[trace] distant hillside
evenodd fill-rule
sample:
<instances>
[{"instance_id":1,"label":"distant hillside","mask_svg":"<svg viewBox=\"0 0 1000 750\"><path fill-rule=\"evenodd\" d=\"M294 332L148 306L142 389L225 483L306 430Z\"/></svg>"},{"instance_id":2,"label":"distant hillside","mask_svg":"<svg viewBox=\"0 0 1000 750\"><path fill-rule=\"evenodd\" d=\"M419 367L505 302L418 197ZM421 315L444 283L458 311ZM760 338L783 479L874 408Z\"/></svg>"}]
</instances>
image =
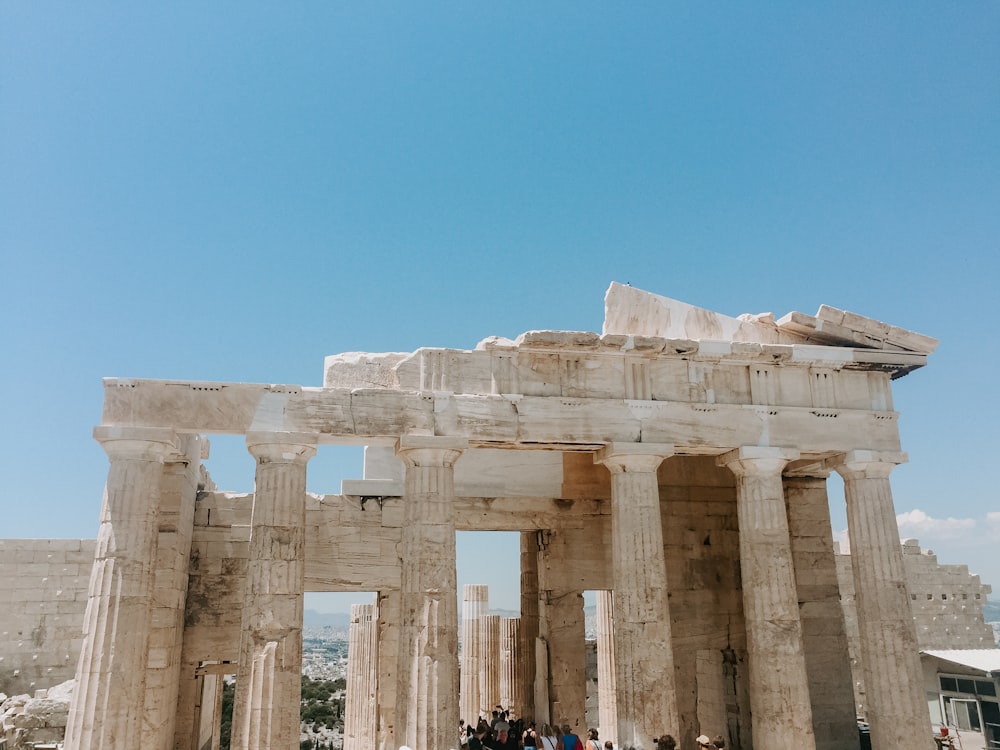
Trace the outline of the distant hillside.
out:
<instances>
[{"instance_id":1,"label":"distant hillside","mask_svg":"<svg viewBox=\"0 0 1000 750\"><path fill-rule=\"evenodd\" d=\"M994 600L988 600L983 606L984 621L988 622L1000 622L1000 601Z\"/></svg>"},{"instance_id":2,"label":"distant hillside","mask_svg":"<svg viewBox=\"0 0 1000 750\"><path fill-rule=\"evenodd\" d=\"M304 610L303 624L307 627L319 627L348 628L350 624L350 615L347 613L325 613L310 609Z\"/></svg>"}]
</instances>

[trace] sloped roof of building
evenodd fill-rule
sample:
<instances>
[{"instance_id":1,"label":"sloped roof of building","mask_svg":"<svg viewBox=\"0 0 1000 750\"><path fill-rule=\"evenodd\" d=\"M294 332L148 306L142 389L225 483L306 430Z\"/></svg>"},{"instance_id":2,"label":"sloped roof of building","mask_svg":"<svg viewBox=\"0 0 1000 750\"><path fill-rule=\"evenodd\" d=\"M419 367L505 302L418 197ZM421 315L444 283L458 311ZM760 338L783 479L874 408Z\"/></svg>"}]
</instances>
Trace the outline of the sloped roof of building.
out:
<instances>
[{"instance_id":1,"label":"sloped roof of building","mask_svg":"<svg viewBox=\"0 0 1000 750\"><path fill-rule=\"evenodd\" d=\"M993 649L962 649L940 650L924 650L920 653L966 667L982 671L986 674L1000 674L1000 648Z\"/></svg>"}]
</instances>

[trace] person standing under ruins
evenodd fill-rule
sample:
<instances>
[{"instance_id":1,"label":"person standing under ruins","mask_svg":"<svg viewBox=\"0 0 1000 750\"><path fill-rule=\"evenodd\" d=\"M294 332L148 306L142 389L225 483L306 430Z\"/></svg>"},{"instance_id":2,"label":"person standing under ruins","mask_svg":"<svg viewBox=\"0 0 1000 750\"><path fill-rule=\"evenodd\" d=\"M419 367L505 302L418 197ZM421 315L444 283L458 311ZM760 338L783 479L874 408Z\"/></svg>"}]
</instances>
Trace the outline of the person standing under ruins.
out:
<instances>
[{"instance_id":1,"label":"person standing under ruins","mask_svg":"<svg viewBox=\"0 0 1000 750\"><path fill-rule=\"evenodd\" d=\"M489 728L485 721L480 720L476 727L473 736L469 737L468 750L482 750L486 747L485 740L486 736L489 732Z\"/></svg>"},{"instance_id":2,"label":"person standing under ruins","mask_svg":"<svg viewBox=\"0 0 1000 750\"><path fill-rule=\"evenodd\" d=\"M710 740L708 736L704 735L701 735L695 739L699 747L699 750L716 750L716 745Z\"/></svg>"},{"instance_id":3,"label":"person standing under ruins","mask_svg":"<svg viewBox=\"0 0 1000 750\"><path fill-rule=\"evenodd\" d=\"M527 727L522 734L522 747L526 750L535 750L538 746L538 735L536 732L534 722L529 722Z\"/></svg>"},{"instance_id":4,"label":"person standing under ruins","mask_svg":"<svg viewBox=\"0 0 1000 750\"><path fill-rule=\"evenodd\" d=\"M656 750L676 750L676 741L670 734L664 734L655 740Z\"/></svg>"},{"instance_id":5,"label":"person standing under ruins","mask_svg":"<svg viewBox=\"0 0 1000 750\"><path fill-rule=\"evenodd\" d=\"M585 750L602 750L601 745L598 739L598 731L595 727L588 730L588 738L585 744Z\"/></svg>"},{"instance_id":6,"label":"person standing under ruins","mask_svg":"<svg viewBox=\"0 0 1000 750\"><path fill-rule=\"evenodd\" d=\"M722 750L725 746L725 741L722 735L716 735L713 739L713 743L718 750Z\"/></svg>"},{"instance_id":7,"label":"person standing under ruins","mask_svg":"<svg viewBox=\"0 0 1000 750\"><path fill-rule=\"evenodd\" d=\"M583 744L578 735L572 732L571 726L567 723L562 725L561 730L561 746L560 750L580 750L583 748Z\"/></svg>"},{"instance_id":8,"label":"person standing under ruins","mask_svg":"<svg viewBox=\"0 0 1000 750\"><path fill-rule=\"evenodd\" d=\"M544 750L557 750L558 740L557 731L550 723L544 723L541 728L540 738L540 747Z\"/></svg>"}]
</instances>

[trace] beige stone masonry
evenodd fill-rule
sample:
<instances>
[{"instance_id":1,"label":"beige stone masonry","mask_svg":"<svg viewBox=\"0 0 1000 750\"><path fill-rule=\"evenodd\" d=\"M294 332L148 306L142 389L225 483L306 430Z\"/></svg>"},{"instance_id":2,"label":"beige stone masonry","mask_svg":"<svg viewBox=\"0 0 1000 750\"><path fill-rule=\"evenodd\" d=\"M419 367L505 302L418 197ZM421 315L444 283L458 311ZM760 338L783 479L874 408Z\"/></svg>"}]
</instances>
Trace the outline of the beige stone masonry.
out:
<instances>
[{"instance_id":1,"label":"beige stone masonry","mask_svg":"<svg viewBox=\"0 0 1000 750\"><path fill-rule=\"evenodd\" d=\"M94 561L95 540L91 539L0 539L0 632L0 692L10 695L34 693L36 689L48 688L74 678L81 649L82 629L88 598L88 584Z\"/></svg>"},{"instance_id":2,"label":"beige stone masonry","mask_svg":"<svg viewBox=\"0 0 1000 750\"><path fill-rule=\"evenodd\" d=\"M756 750L800 750L816 747L790 539L781 475L785 465L800 455L794 450L748 446L718 457L718 463L731 469L737 478L737 504L739 523L743 599L748 643L751 711L753 716L753 743Z\"/></svg>"},{"instance_id":3,"label":"beige stone masonry","mask_svg":"<svg viewBox=\"0 0 1000 750\"><path fill-rule=\"evenodd\" d=\"M613 614L614 600L614 592L606 590L598 590L596 598L596 643L599 729L601 736L609 738L618 736L617 725L617 697L615 673L614 648L615 639Z\"/></svg>"},{"instance_id":4,"label":"beige stone masonry","mask_svg":"<svg viewBox=\"0 0 1000 750\"><path fill-rule=\"evenodd\" d=\"M820 476L785 476L784 488L803 639L817 750L857 750L856 713L853 709L852 675L833 544L826 476L824 471Z\"/></svg>"},{"instance_id":5,"label":"beige stone masonry","mask_svg":"<svg viewBox=\"0 0 1000 750\"><path fill-rule=\"evenodd\" d=\"M519 632L520 674L518 681L516 703L520 714L527 720L535 720L538 714L535 699L536 665L534 657L539 630L538 532L533 531L520 533L520 582L521 620Z\"/></svg>"},{"instance_id":6,"label":"beige stone masonry","mask_svg":"<svg viewBox=\"0 0 1000 750\"><path fill-rule=\"evenodd\" d=\"M468 584L463 586L462 636L460 674L460 718L474 726L480 714L481 706L480 696L479 643L480 619L488 613L488 586L481 584Z\"/></svg>"},{"instance_id":7,"label":"beige stone masonry","mask_svg":"<svg viewBox=\"0 0 1000 750\"><path fill-rule=\"evenodd\" d=\"M454 742L459 716L457 584L455 552L454 493L454 466L467 445L466 441L426 436L402 435L397 445L397 452L406 464L405 495L405 520L401 542L401 606L399 664L396 711L396 741L417 750L436 750L450 746Z\"/></svg>"},{"instance_id":8,"label":"beige stone masonry","mask_svg":"<svg viewBox=\"0 0 1000 750\"><path fill-rule=\"evenodd\" d=\"M169 429L97 427L94 434L107 452L110 462L84 626L84 646L81 653L67 727L66 746L72 750L87 750L98 747L108 750L133 750L140 745L150 636L151 610L154 586L157 535L156 520L165 458L177 452L176 437Z\"/></svg>"},{"instance_id":9,"label":"beige stone masonry","mask_svg":"<svg viewBox=\"0 0 1000 750\"><path fill-rule=\"evenodd\" d=\"M859 631L873 747L888 750L908 750L926 745L926 729L930 720L922 685L922 676L889 478L892 469L907 459L904 453L887 454L857 449L848 453L834 463L844 480Z\"/></svg>"},{"instance_id":10,"label":"beige stone masonry","mask_svg":"<svg viewBox=\"0 0 1000 750\"><path fill-rule=\"evenodd\" d=\"M673 654L657 472L659 464L674 453L673 445L611 444L597 452L595 460L605 465L611 473L612 503L612 569L614 593L614 657L618 744L640 748L651 748L651 739L659 734L662 726L678 726L679 716L676 702Z\"/></svg>"},{"instance_id":11,"label":"beige stone masonry","mask_svg":"<svg viewBox=\"0 0 1000 750\"><path fill-rule=\"evenodd\" d=\"M376 708L378 704L377 674L378 660L377 628L375 618L375 606L371 604L356 604L351 606L351 615L349 627L348 661L346 681L347 685L343 750L370 750L376 745Z\"/></svg>"},{"instance_id":12,"label":"beige stone masonry","mask_svg":"<svg viewBox=\"0 0 1000 750\"><path fill-rule=\"evenodd\" d=\"M147 679L141 743L143 748L172 750L177 714L177 697L180 687L185 607L188 585L195 502L200 476L200 458L207 458L207 441L194 434L179 437L183 455L170 457L165 461L157 520L158 533L155 581L150 617L149 655L147 665Z\"/></svg>"},{"instance_id":13,"label":"beige stone masonry","mask_svg":"<svg viewBox=\"0 0 1000 750\"><path fill-rule=\"evenodd\" d=\"M305 575L306 463L317 451L307 436L282 433L252 433L247 436L247 447L257 462L246 584L242 614L242 633L233 722L233 743L238 750L295 750L298 745L301 684L303 599Z\"/></svg>"},{"instance_id":14,"label":"beige stone masonry","mask_svg":"<svg viewBox=\"0 0 1000 750\"><path fill-rule=\"evenodd\" d=\"M502 618L498 615L485 614L479 619L478 648L479 691L480 701L479 714L489 720L491 713L501 701L500 684L500 623Z\"/></svg>"},{"instance_id":15,"label":"beige stone masonry","mask_svg":"<svg viewBox=\"0 0 1000 750\"><path fill-rule=\"evenodd\" d=\"M400 621L400 593L398 589L391 591L380 591L376 604L378 627L377 637L378 647L378 686L377 725L379 750L397 750L399 744L395 740L397 688L399 663Z\"/></svg>"},{"instance_id":16,"label":"beige stone masonry","mask_svg":"<svg viewBox=\"0 0 1000 750\"><path fill-rule=\"evenodd\" d=\"M875 745L881 750L918 747L929 722L919 683L904 562L899 553L887 471L901 447L890 381L924 365L937 342L931 338L833 308L777 319L769 313L734 318L619 285L608 290L604 332L528 331L514 340L488 337L471 351L430 347L407 353L334 355L324 362L323 386L108 379L98 435L111 461L79 662L80 684L70 719L69 748L200 750L216 741L221 678L236 673L235 749L292 749L297 745L303 591L375 591L372 714L363 718L351 705L350 735L380 750L449 750L460 713L510 702L521 716L586 729L587 670L582 595L586 590L613 592L614 622L602 622L600 722L603 737L642 748L667 731L686 749L698 734L724 734L730 747L760 750L847 750L853 731L823 473L837 463L847 490L858 622ZM455 530L508 531L521 534L522 618L484 648L465 635L460 686ZM256 461L255 493L220 493L197 463L201 435L243 434ZM340 494L306 494L306 464L318 445L365 445L364 479L344 481ZM41 600L17 624L17 659L28 627L36 651L63 611ZM41 559L0 600L12 609L32 600L29 587L52 571ZM503 689L478 676L489 660L505 665ZM484 602L480 616L463 618L463 627L488 621ZM943 607L936 600L920 609L931 618ZM467 683L475 671L477 698Z\"/></svg>"},{"instance_id":17,"label":"beige stone masonry","mask_svg":"<svg viewBox=\"0 0 1000 750\"><path fill-rule=\"evenodd\" d=\"M517 683L519 677L517 669L519 660L518 643L520 619L512 617L500 617L498 652L499 670L499 699L498 704L509 710L513 709L520 715L522 708L514 702Z\"/></svg>"}]
</instances>

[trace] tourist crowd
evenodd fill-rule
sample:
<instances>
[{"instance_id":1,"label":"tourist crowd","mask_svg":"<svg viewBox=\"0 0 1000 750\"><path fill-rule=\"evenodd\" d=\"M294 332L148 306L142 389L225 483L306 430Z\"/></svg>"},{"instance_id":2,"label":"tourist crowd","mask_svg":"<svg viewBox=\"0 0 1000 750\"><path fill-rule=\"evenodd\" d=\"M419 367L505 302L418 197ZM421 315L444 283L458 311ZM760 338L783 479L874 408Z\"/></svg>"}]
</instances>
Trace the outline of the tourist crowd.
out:
<instances>
[{"instance_id":1,"label":"tourist crowd","mask_svg":"<svg viewBox=\"0 0 1000 750\"><path fill-rule=\"evenodd\" d=\"M492 712L490 722L481 717L475 725L468 724L462 719L459 723L459 740L462 750L626 750L615 746L611 740L600 741L598 729L588 729L586 741L575 733L569 724L555 725L544 723L539 727L533 722L525 722L511 717L508 711L499 708ZM711 739L704 734L696 739L697 747L691 750L724 750L725 742L721 735ZM652 739L656 750L676 750L677 742L671 735L665 734Z\"/></svg>"}]
</instances>

